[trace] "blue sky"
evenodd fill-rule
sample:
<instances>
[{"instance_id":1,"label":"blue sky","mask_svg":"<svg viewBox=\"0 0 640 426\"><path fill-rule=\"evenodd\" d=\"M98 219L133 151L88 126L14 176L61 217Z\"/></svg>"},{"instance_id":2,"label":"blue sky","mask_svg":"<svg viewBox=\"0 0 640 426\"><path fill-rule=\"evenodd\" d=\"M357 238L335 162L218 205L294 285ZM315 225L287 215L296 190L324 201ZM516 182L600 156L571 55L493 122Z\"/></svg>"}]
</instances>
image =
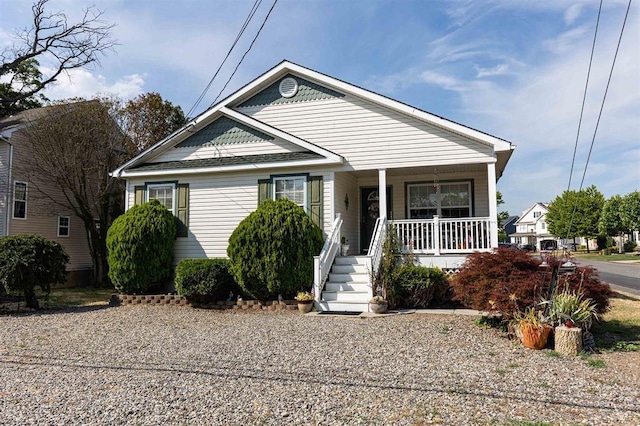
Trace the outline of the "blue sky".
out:
<instances>
[{"instance_id":1,"label":"blue sky","mask_svg":"<svg viewBox=\"0 0 640 426\"><path fill-rule=\"evenodd\" d=\"M599 1L559 0L390 1L374 0L279 0L260 36L222 96L238 88L285 59L382 94L427 111L505 139L517 146L498 187L507 203L502 207L517 215L537 201L551 201L567 187ZM188 112L225 56L254 1L160 0L50 0L48 10L64 10L71 19L91 4L104 11L104 20L118 24L112 32L120 45L101 59L101 66L75 71L45 92L52 99L114 93L126 99L153 90ZM632 5L584 184L593 184L607 197L640 189L640 8L636 2ZM628 1L606 0L603 7L572 186L578 188ZM196 113L200 113L211 104L253 38L272 1L264 0L245 34ZM0 0L0 46L6 47L15 28L29 25L32 1Z\"/></svg>"}]
</instances>

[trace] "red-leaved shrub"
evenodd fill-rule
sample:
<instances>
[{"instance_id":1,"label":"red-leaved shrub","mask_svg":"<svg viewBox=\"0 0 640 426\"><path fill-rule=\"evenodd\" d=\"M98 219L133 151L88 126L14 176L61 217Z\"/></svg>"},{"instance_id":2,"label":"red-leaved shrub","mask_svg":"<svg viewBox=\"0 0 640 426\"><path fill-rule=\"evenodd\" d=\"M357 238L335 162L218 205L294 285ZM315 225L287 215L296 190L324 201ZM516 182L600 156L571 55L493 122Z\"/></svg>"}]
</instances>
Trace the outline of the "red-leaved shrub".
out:
<instances>
[{"instance_id":1,"label":"red-leaved shrub","mask_svg":"<svg viewBox=\"0 0 640 426\"><path fill-rule=\"evenodd\" d=\"M459 302L466 307L479 310L496 310L501 312L505 321L511 319L516 311L524 311L527 307L535 306L542 300L547 299L551 281L553 265L563 262L553 258L548 259L549 266L541 267L541 259L524 251L498 248L492 252L477 252L469 255L461 269L451 282L454 293L453 300ZM560 286L567 282L572 290L576 291L580 290L584 297L594 299L599 313L603 313L609 308L609 298L612 293L609 285L600 281L594 269L589 267L581 267L571 274L562 274L558 281Z\"/></svg>"}]
</instances>

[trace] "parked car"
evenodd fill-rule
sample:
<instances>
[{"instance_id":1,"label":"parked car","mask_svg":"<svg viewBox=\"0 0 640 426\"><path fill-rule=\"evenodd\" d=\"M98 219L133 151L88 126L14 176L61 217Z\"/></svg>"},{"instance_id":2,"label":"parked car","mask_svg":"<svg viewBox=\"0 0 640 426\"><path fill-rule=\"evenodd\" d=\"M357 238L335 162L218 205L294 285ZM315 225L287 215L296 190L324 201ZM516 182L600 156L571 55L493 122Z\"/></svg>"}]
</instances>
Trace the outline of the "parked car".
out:
<instances>
[{"instance_id":1,"label":"parked car","mask_svg":"<svg viewBox=\"0 0 640 426\"><path fill-rule=\"evenodd\" d=\"M500 248L512 249L519 250L519 248L517 244L513 243L499 243L498 246Z\"/></svg>"},{"instance_id":2,"label":"parked car","mask_svg":"<svg viewBox=\"0 0 640 426\"><path fill-rule=\"evenodd\" d=\"M533 244L522 244L518 245L518 247L519 249L533 252L536 252L536 246Z\"/></svg>"}]
</instances>

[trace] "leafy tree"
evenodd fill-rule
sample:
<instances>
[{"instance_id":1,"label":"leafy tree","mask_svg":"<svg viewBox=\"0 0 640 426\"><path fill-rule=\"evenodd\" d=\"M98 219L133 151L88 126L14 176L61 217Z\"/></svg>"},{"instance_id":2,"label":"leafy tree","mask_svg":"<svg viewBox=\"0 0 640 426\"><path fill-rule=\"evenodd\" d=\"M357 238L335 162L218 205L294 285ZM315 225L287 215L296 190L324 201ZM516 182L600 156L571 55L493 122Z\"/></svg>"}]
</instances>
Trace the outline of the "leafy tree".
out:
<instances>
[{"instance_id":1,"label":"leafy tree","mask_svg":"<svg viewBox=\"0 0 640 426\"><path fill-rule=\"evenodd\" d=\"M324 242L322 231L304 211L301 207L286 199L265 201L238 225L230 237L227 252L231 262L231 270L236 280L245 291L258 299L266 299L280 294L287 298L292 298L299 290L308 290L313 280L313 256L319 254Z\"/></svg>"},{"instance_id":2,"label":"leafy tree","mask_svg":"<svg viewBox=\"0 0 640 426\"><path fill-rule=\"evenodd\" d=\"M25 297L26 305L33 309L38 309L39 305L34 289L39 286L48 296L52 284L65 282L66 275L65 265L69 262L69 257L59 243L48 240L38 235L29 235L25 234L0 238L0 280L6 291L22 291Z\"/></svg>"},{"instance_id":3,"label":"leafy tree","mask_svg":"<svg viewBox=\"0 0 640 426\"><path fill-rule=\"evenodd\" d=\"M163 100L159 93L154 92L142 94L132 100L128 101L122 111L123 121L123 128L127 134L134 143L139 152L161 140L179 128L185 123L186 119L180 106L174 106L171 102Z\"/></svg>"},{"instance_id":4,"label":"leafy tree","mask_svg":"<svg viewBox=\"0 0 640 426\"><path fill-rule=\"evenodd\" d=\"M553 202L549 205L546 220L548 224L550 233L559 238L570 238L580 236L587 239L587 251L588 249L588 239L597 237L598 231L598 225L603 205L605 200L603 195L593 185L578 192L573 190L564 191L562 195L555 198Z\"/></svg>"},{"instance_id":5,"label":"leafy tree","mask_svg":"<svg viewBox=\"0 0 640 426\"><path fill-rule=\"evenodd\" d=\"M30 183L30 197L44 199L46 204L69 208L83 223L89 245L93 265L94 283L99 284L108 282L106 240L107 230L114 218L121 214L124 188L120 181L110 176L109 172L128 159L127 140L112 116L109 103L102 100L58 104L42 109L37 119L29 123L25 130L26 137L21 143L30 155L16 164L16 168ZM51 191L52 186L58 191Z\"/></svg>"},{"instance_id":6,"label":"leafy tree","mask_svg":"<svg viewBox=\"0 0 640 426\"><path fill-rule=\"evenodd\" d=\"M505 241L506 243L507 237L506 232L504 228L501 224L509 218L510 216L508 211L502 211L498 213L497 219L498 223L499 241ZM501 192L497 190L496 196L497 194L497 206L499 210L500 205L504 204L504 201Z\"/></svg>"},{"instance_id":7,"label":"leafy tree","mask_svg":"<svg viewBox=\"0 0 640 426\"><path fill-rule=\"evenodd\" d=\"M620 235L628 230L624 225L622 217L622 203L623 197L616 195L605 201L599 222L599 230L602 235L607 236ZM619 246L619 250L622 251L623 247L621 242Z\"/></svg>"},{"instance_id":8,"label":"leafy tree","mask_svg":"<svg viewBox=\"0 0 640 426\"><path fill-rule=\"evenodd\" d=\"M640 231L640 191L634 191L623 197L620 208L621 210L621 217L625 228L630 231Z\"/></svg>"},{"instance_id":9,"label":"leafy tree","mask_svg":"<svg viewBox=\"0 0 640 426\"><path fill-rule=\"evenodd\" d=\"M0 78L3 82L0 86L0 116L8 115L40 104L37 94L48 85L56 80L61 73L98 62L99 55L114 47L116 43L111 37L111 31L114 25L104 23L101 18L104 13L91 7L85 10L82 18L77 23L70 23L62 11L52 13L45 10L46 3L50 0L37 0L32 7L33 23L31 27L16 31L15 37L18 42L0 52ZM45 75L38 68L39 62L46 63L52 70Z\"/></svg>"},{"instance_id":10,"label":"leafy tree","mask_svg":"<svg viewBox=\"0 0 640 426\"><path fill-rule=\"evenodd\" d=\"M136 205L115 220L107 233L109 276L116 289L121 293L143 293L155 286L159 286L170 275L173 256L173 248L176 236L176 226L173 214L164 206L156 200L152 200L142 205Z\"/></svg>"}]
</instances>

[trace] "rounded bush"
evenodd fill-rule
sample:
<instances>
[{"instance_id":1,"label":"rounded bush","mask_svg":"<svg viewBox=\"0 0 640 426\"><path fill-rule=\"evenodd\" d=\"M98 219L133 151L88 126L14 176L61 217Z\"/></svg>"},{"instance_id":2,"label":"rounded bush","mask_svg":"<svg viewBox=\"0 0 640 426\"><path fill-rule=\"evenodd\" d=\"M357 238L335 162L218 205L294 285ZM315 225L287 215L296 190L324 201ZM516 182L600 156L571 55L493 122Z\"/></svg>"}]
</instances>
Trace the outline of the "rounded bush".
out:
<instances>
[{"instance_id":1,"label":"rounded bush","mask_svg":"<svg viewBox=\"0 0 640 426\"><path fill-rule=\"evenodd\" d=\"M176 237L176 226L174 216L162 205L156 200L152 200L147 203L133 207L114 221L107 234L107 241L109 272L109 277L119 293L144 293L153 287L161 285L162 281L168 278L171 272L174 242Z\"/></svg>"},{"instance_id":2,"label":"rounded bush","mask_svg":"<svg viewBox=\"0 0 640 426\"><path fill-rule=\"evenodd\" d=\"M183 260L177 265L175 273L175 285L178 295L184 296L191 300L202 302L221 300L226 300L231 292L235 295L239 294L239 287L235 281L229 269L230 263L228 259L218 258L212 259L187 259Z\"/></svg>"},{"instance_id":3,"label":"rounded bush","mask_svg":"<svg viewBox=\"0 0 640 426\"><path fill-rule=\"evenodd\" d=\"M438 268L432 268L421 266L409 265L402 265L397 271L394 278L395 295L398 306L410 308L425 308L433 302L437 304L441 304L447 301L447 296L449 292L449 285L448 280L443 271Z\"/></svg>"},{"instance_id":4,"label":"rounded bush","mask_svg":"<svg viewBox=\"0 0 640 426\"><path fill-rule=\"evenodd\" d=\"M275 200L267 200L239 224L230 237L227 253L231 263L231 270L238 284L249 294L258 299L264 300L281 294L284 298L293 298L299 290L309 290L313 279L313 256L318 255L323 245L323 235L321 230L304 211L301 207L286 199Z\"/></svg>"},{"instance_id":5,"label":"rounded bush","mask_svg":"<svg viewBox=\"0 0 640 426\"><path fill-rule=\"evenodd\" d=\"M35 288L40 287L43 292L48 295L52 284L65 282L66 276L65 264L69 262L69 257L62 246L56 242L48 240L38 235L23 234L23 235L11 236L0 238L0 282L7 291L23 291L27 306L34 309L40 308L35 293Z\"/></svg>"}]
</instances>

